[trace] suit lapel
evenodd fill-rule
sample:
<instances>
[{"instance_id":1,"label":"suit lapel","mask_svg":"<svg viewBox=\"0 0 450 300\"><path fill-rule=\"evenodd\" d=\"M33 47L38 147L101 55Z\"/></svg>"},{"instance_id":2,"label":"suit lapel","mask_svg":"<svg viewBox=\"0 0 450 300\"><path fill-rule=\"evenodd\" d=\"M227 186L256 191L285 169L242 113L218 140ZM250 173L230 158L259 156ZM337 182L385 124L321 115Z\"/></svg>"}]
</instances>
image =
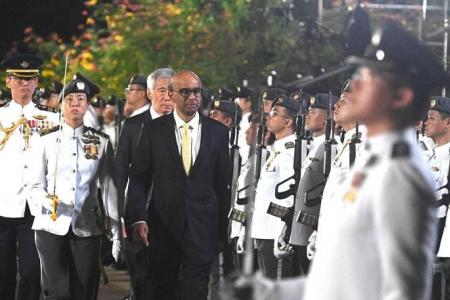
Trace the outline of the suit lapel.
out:
<instances>
[{"instance_id":1,"label":"suit lapel","mask_svg":"<svg viewBox=\"0 0 450 300\"><path fill-rule=\"evenodd\" d=\"M169 118L168 126L164 126L167 132L166 136L168 137L168 149L171 155L175 160L177 165L181 168L183 169L183 173L185 173L184 170L182 161L180 153L179 153L175 132L176 127L174 118L172 113Z\"/></svg>"},{"instance_id":2,"label":"suit lapel","mask_svg":"<svg viewBox=\"0 0 450 300\"><path fill-rule=\"evenodd\" d=\"M205 157L205 152L207 148L208 150L208 144L210 140L210 129L211 129L208 123L207 117L200 115L201 135L200 146L199 151L195 160L194 164L191 169L191 174L195 171L197 167Z\"/></svg>"}]
</instances>

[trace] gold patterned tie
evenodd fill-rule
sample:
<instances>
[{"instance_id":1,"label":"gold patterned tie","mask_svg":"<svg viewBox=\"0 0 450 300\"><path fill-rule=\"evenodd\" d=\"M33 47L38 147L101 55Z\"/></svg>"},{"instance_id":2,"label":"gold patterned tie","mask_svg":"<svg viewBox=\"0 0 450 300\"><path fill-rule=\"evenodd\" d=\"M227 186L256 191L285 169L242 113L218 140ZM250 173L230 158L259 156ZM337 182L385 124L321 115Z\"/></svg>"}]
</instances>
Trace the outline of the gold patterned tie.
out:
<instances>
[{"instance_id":1,"label":"gold patterned tie","mask_svg":"<svg viewBox=\"0 0 450 300\"><path fill-rule=\"evenodd\" d=\"M186 174L189 175L189 173L191 166L191 162L192 158L191 153L191 141L189 131L189 126L188 124L184 124L182 128L182 138L181 136L182 142L181 151L183 164Z\"/></svg>"}]
</instances>

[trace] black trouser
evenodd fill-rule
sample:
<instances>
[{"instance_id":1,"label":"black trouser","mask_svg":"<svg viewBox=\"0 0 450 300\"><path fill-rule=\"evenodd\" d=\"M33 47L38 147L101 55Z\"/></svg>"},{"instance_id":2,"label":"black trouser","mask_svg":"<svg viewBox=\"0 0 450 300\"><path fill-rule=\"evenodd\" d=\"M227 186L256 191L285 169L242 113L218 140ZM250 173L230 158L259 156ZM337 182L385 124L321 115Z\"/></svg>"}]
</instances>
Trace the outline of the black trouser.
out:
<instances>
[{"instance_id":1,"label":"black trouser","mask_svg":"<svg viewBox=\"0 0 450 300\"><path fill-rule=\"evenodd\" d=\"M433 266L433 281L432 300L446 300L450 299L450 258L437 258Z\"/></svg>"},{"instance_id":2,"label":"black trouser","mask_svg":"<svg viewBox=\"0 0 450 300\"><path fill-rule=\"evenodd\" d=\"M297 275L307 275L309 270L310 262L307 257L306 252L306 246L299 246L295 245L293 246L294 250L294 261L296 265Z\"/></svg>"},{"instance_id":3,"label":"black trouser","mask_svg":"<svg viewBox=\"0 0 450 300\"><path fill-rule=\"evenodd\" d=\"M45 300L61 300L65 299L76 300L90 300L95 299L97 290L99 274L99 263L101 240L101 236L85 237L78 237L69 229L69 233L63 236L52 234L39 229L36 233L36 244L41 262L42 266L42 286Z\"/></svg>"},{"instance_id":4,"label":"black trouser","mask_svg":"<svg viewBox=\"0 0 450 300\"><path fill-rule=\"evenodd\" d=\"M148 259L145 247L142 242L133 242L128 239L124 239L124 251L129 275L130 279L131 289L132 290L131 295L133 300L139 300L148 299L147 291L148 269Z\"/></svg>"},{"instance_id":5,"label":"black trouser","mask_svg":"<svg viewBox=\"0 0 450 300\"><path fill-rule=\"evenodd\" d=\"M24 218L6 218L0 217L0 299L5 300L15 300L15 295L17 271L16 256L18 257L18 269L20 278L19 283L18 295L17 300L37 300L40 296L40 271L39 258L36 249L34 236L34 232L31 228L34 218L30 213L27 205L26 213Z\"/></svg>"},{"instance_id":6,"label":"black trouser","mask_svg":"<svg viewBox=\"0 0 450 300\"><path fill-rule=\"evenodd\" d=\"M257 251L258 265L263 275L268 278L275 279L277 278L278 268L281 267L281 277L283 278L293 276L293 271L294 267L293 260L293 256L291 255L279 260L274 256L273 252L274 244L274 240L266 239L255 239L256 241Z\"/></svg>"},{"instance_id":7,"label":"black trouser","mask_svg":"<svg viewBox=\"0 0 450 300\"><path fill-rule=\"evenodd\" d=\"M168 237L159 238L155 236L149 238L150 245L147 247L149 263L149 281L148 283L150 299L161 300L159 299L170 300L176 299L189 300L206 300L208 293L208 283L212 264L217 255L217 251L202 251L197 248L189 238L185 234L185 239L181 245L175 242Z\"/></svg>"}]
</instances>

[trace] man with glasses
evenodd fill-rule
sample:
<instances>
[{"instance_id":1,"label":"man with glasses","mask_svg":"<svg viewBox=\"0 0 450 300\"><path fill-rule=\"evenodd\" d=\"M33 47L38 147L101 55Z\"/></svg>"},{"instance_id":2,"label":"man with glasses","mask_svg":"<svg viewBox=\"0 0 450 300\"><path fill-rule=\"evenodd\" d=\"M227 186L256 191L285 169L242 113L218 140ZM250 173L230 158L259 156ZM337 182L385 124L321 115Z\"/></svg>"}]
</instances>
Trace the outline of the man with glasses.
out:
<instances>
[{"instance_id":1,"label":"man with glasses","mask_svg":"<svg viewBox=\"0 0 450 300\"><path fill-rule=\"evenodd\" d=\"M63 108L64 114L64 123L49 130L42 134L41 143L35 159L41 166L39 174L33 179L32 196L38 204L38 211L32 227L36 232L36 245L41 262L42 286L44 299L94 299L96 295L99 275L99 256L102 235L112 233L113 250L119 241L117 198L108 193L110 178L115 178L112 146L107 135L83 124L83 118L89 106L89 85L78 78L68 83L64 90ZM113 251L114 258L118 260L118 252ZM101 198L97 192L97 187L101 188Z\"/></svg>"},{"instance_id":2,"label":"man with glasses","mask_svg":"<svg viewBox=\"0 0 450 300\"><path fill-rule=\"evenodd\" d=\"M0 109L0 178L0 298L8 300L39 299L40 293L40 269L39 260L34 241L34 232L31 228L35 215L40 212L37 204L31 199L30 190L33 173L37 171L35 155L37 150L35 146L39 139L39 133L58 124L58 115L42 109L42 107L32 102L32 96L38 85L39 70L42 60L34 55L19 54L7 58L1 62L1 68L6 71L6 86L11 90L12 100ZM19 270L19 278L18 295L15 296L17 272L17 258L18 256Z\"/></svg>"},{"instance_id":3,"label":"man with glasses","mask_svg":"<svg viewBox=\"0 0 450 300\"><path fill-rule=\"evenodd\" d=\"M152 299L185 299L206 300L208 293L208 283L212 263L222 247L226 237L227 219L230 204L228 185L230 176L229 172L228 129L218 122L202 115L198 112L202 102L202 88L200 78L193 72L185 70L177 73L172 77L169 88L171 97L175 105L174 112L145 124L135 157L130 170L130 181L128 191L128 211L133 233L133 240L143 242L147 247L149 266L148 285ZM146 200L151 187L151 195L147 211Z\"/></svg>"},{"instance_id":4,"label":"man with glasses","mask_svg":"<svg viewBox=\"0 0 450 300\"><path fill-rule=\"evenodd\" d=\"M284 199L277 199L275 195L278 184L294 174L293 162L294 160L295 136L294 132L296 115L298 107L297 102L285 96L279 96L274 101L267 122L267 128L275 137L275 141L271 148L270 156L262 167L260 177L256 188L255 205L251 226L251 235L256 241L258 264L263 275L268 278L274 279L280 276L285 277L293 275L292 264L293 266L292 256L287 256L278 261L274 254L278 249L278 245L274 244L282 229L284 224L281 220L281 215L276 213L283 211L287 212L294 202L294 196L290 196ZM289 186L289 182L279 188L286 190ZM282 264L281 275L277 267L279 264Z\"/></svg>"},{"instance_id":5,"label":"man with glasses","mask_svg":"<svg viewBox=\"0 0 450 300\"><path fill-rule=\"evenodd\" d=\"M118 177L119 210L123 217L123 224L126 234L123 238L125 255L129 272L131 284L131 299L142 299L146 298L145 293L147 281L147 268L146 261L138 258L140 253L144 250L142 243L132 241L130 228L132 224L129 221L128 208L127 204L129 200L125 198L125 192L127 185L130 165L133 160L135 150L142 135L142 130L144 126L148 122L172 111L172 101L169 96L168 91L169 80L174 73L173 69L163 68L154 71L147 78L142 75L136 75L132 76L126 89L125 88L126 103L132 107L133 113L125 121L119 140L118 147L116 153L116 162ZM150 107L148 98L152 99L152 106Z\"/></svg>"}]
</instances>

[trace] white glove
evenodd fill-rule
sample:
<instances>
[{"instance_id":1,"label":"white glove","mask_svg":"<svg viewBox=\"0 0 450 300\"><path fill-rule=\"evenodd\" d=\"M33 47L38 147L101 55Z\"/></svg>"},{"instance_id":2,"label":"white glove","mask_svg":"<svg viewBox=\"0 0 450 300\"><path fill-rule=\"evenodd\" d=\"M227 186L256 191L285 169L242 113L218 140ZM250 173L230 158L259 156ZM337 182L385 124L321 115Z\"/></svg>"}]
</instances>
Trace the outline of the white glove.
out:
<instances>
[{"instance_id":1,"label":"white glove","mask_svg":"<svg viewBox=\"0 0 450 300\"><path fill-rule=\"evenodd\" d=\"M112 245L112 255L114 258L116 262L118 262L121 249L121 245L120 240L116 239L114 239Z\"/></svg>"},{"instance_id":2,"label":"white glove","mask_svg":"<svg viewBox=\"0 0 450 300\"><path fill-rule=\"evenodd\" d=\"M273 253L274 251L274 256L278 259L285 257L291 254L292 254L293 250L292 246L288 245L285 241L285 237L287 229L287 225L284 223L283 227L278 237L275 238L274 242L274 246Z\"/></svg>"},{"instance_id":3,"label":"white glove","mask_svg":"<svg viewBox=\"0 0 450 300\"><path fill-rule=\"evenodd\" d=\"M245 251L245 227L243 226L240 231L236 246L236 252L239 254L243 254Z\"/></svg>"},{"instance_id":4,"label":"white glove","mask_svg":"<svg viewBox=\"0 0 450 300\"><path fill-rule=\"evenodd\" d=\"M314 231L309 237L307 246L306 253L308 260L312 260L314 257L316 249L316 245L317 231Z\"/></svg>"}]
</instances>

